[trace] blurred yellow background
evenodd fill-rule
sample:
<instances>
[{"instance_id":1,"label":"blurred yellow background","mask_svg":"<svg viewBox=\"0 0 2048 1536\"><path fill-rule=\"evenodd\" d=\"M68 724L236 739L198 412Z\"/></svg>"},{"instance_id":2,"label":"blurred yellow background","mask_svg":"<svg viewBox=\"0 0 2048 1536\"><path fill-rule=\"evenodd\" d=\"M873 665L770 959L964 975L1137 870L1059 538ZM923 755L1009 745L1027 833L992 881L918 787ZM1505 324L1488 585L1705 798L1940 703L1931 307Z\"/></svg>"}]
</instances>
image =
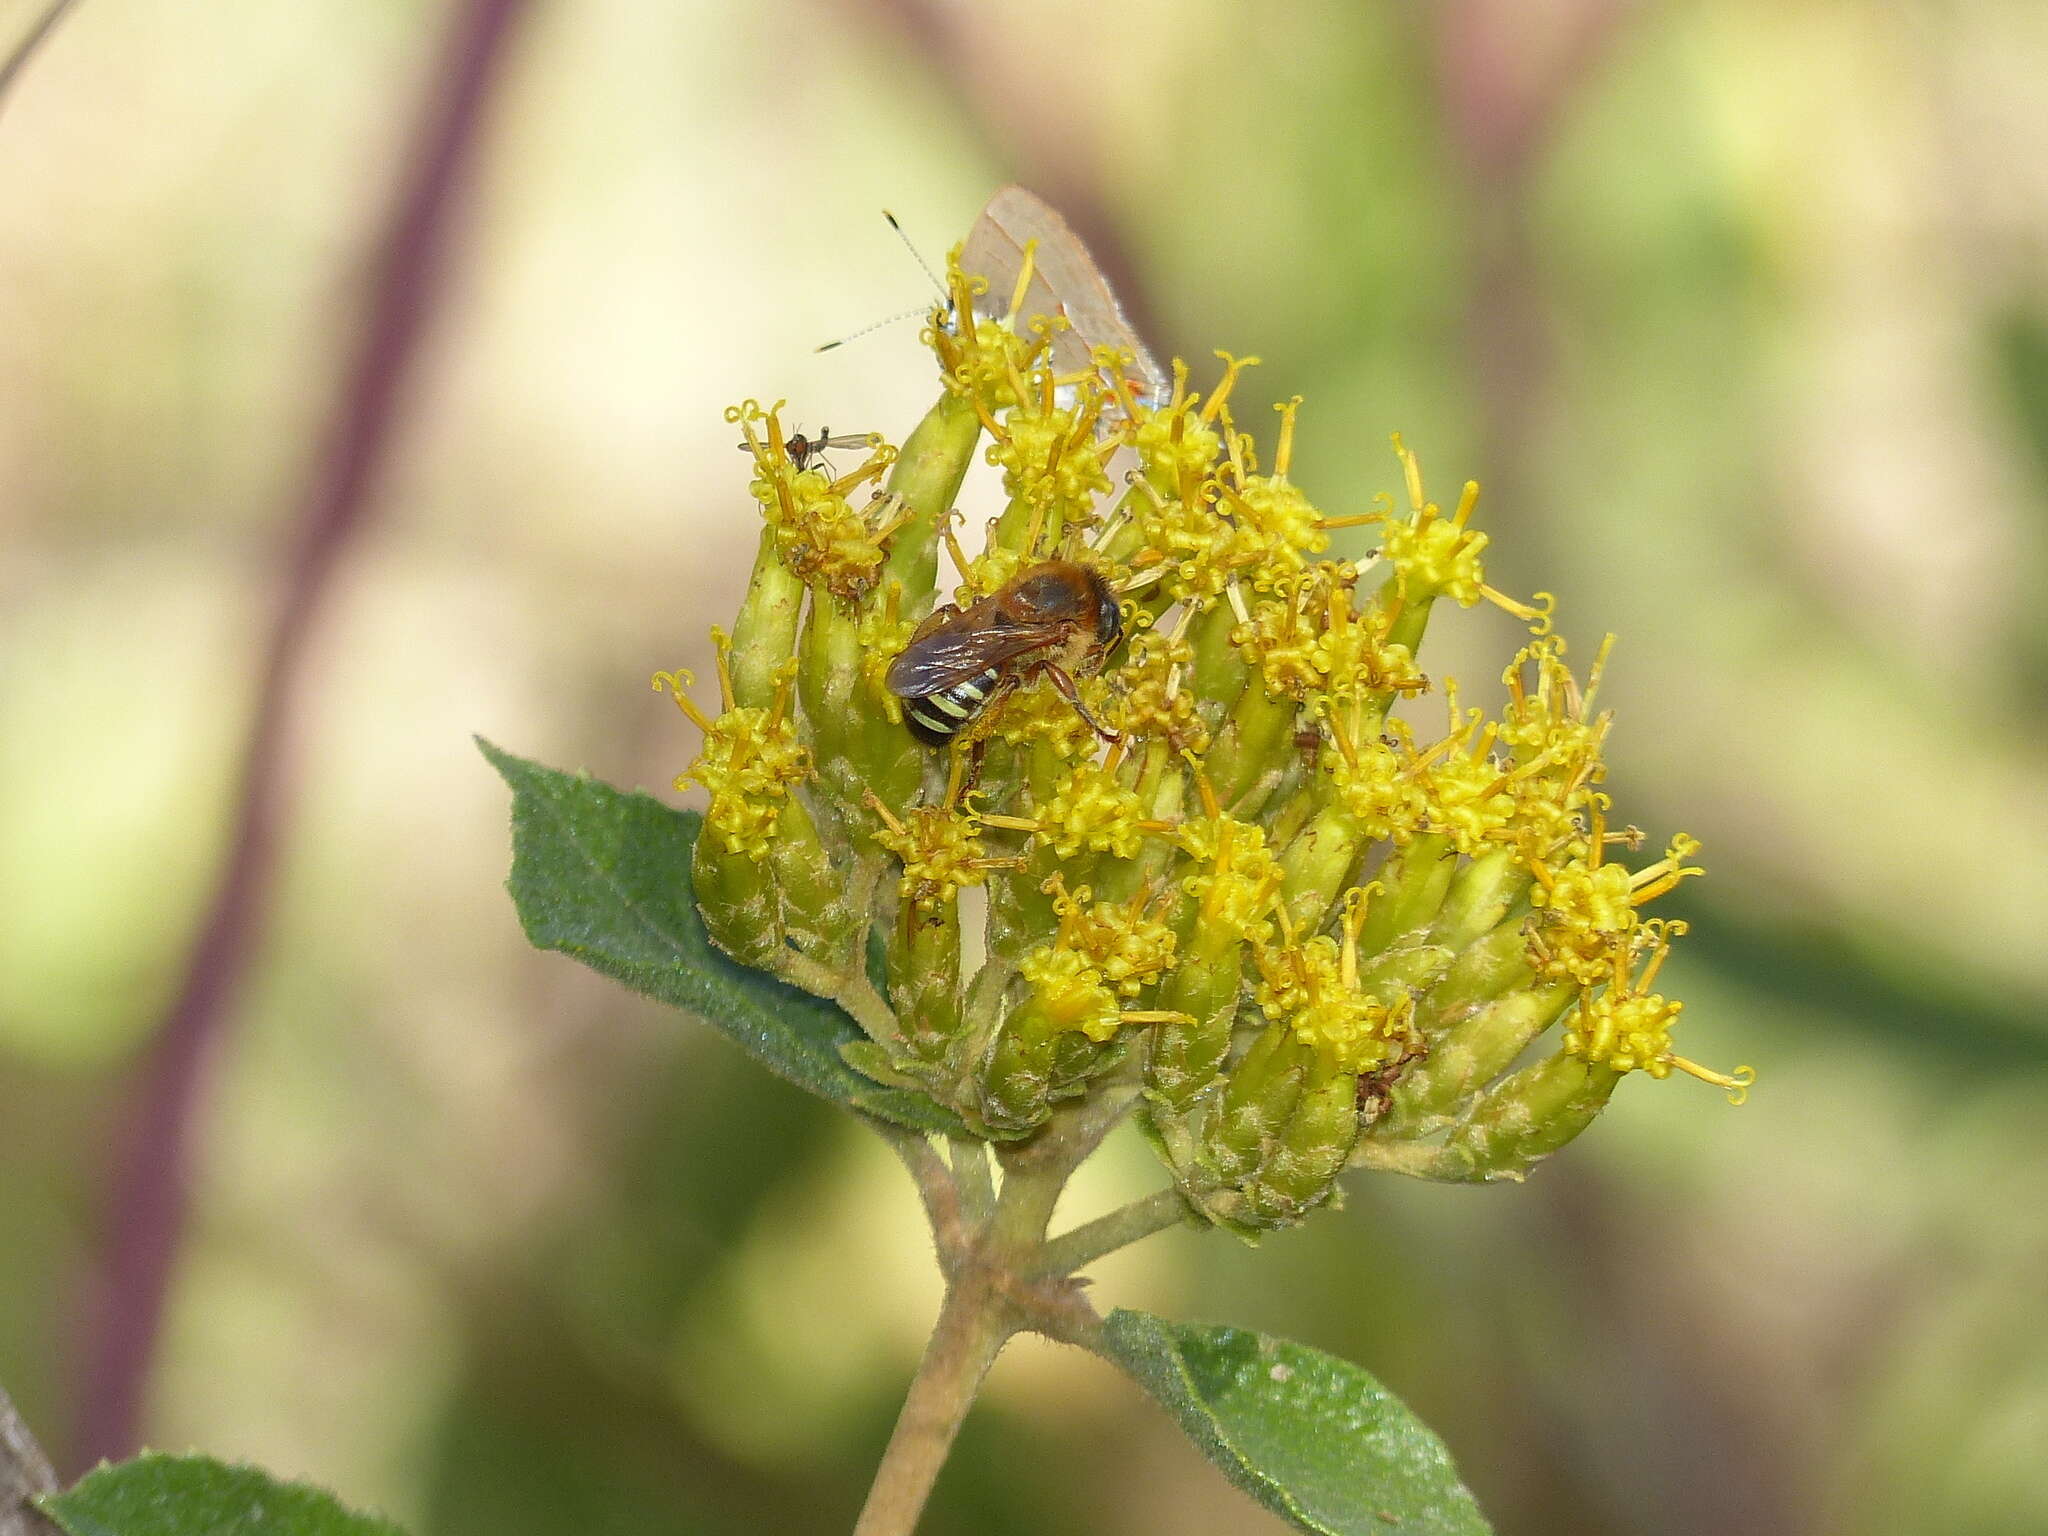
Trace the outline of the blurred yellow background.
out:
<instances>
[{"instance_id":1,"label":"blurred yellow background","mask_svg":"<svg viewBox=\"0 0 2048 1536\"><path fill-rule=\"evenodd\" d=\"M1306 396L1295 477L1333 514L1396 487L1396 428L1445 489L1477 476L1497 585L1554 591L1578 657L1613 629L1611 783L1622 819L1701 836L1710 873L1659 907L1695 925L1664 978L1687 1003L1684 1051L1763 1074L1743 1110L1688 1080L1628 1082L1599 1126L1520 1190L1359 1181L1346 1210L1249 1252L1223 1235L1167 1234L1098 1267L1098 1299L1294 1336L1364 1363L1438 1427L1503 1533L2039 1533L2048 1527L2048 797L2042 767L2048 709L2048 9L2034 0L1476 0L1343 6L882 0L758 7L603 0L527 9L497 77L391 454L315 624L293 703L277 881L197 1119L198 1176L146 1409L147 1438L308 1475L431 1536L847 1529L938 1299L913 1194L878 1142L684 1020L524 944L505 893L507 796L469 738L662 792L696 745L648 674L709 661L705 629L733 612L758 529L724 406L786 396L800 425L903 434L935 395L914 320L812 351L929 295L881 207L936 261L998 183L1017 178L1069 210L1167 353L1256 352L1240 401ZM0 1377L63 1461L119 1126L219 875L267 629L387 214L459 0L82 0L0 111ZM924 1529L956 1533L1278 1531L1098 1362L1023 1340L998 1365ZM1430 659L1488 698L1514 628L1482 611L1437 624ZM1155 1187L1158 1171L1131 1135L1072 1194L1082 1216ZM0 52L43 7L0 0Z\"/></svg>"}]
</instances>

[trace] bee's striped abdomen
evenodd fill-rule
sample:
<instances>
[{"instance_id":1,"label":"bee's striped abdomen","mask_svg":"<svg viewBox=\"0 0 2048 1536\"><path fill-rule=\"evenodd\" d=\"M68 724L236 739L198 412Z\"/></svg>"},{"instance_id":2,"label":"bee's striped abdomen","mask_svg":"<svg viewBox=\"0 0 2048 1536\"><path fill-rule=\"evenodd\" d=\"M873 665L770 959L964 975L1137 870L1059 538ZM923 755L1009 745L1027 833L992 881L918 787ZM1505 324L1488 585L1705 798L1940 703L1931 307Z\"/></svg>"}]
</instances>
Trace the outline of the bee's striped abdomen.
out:
<instances>
[{"instance_id":1,"label":"bee's striped abdomen","mask_svg":"<svg viewBox=\"0 0 2048 1536\"><path fill-rule=\"evenodd\" d=\"M930 745L945 745L984 708L998 681L998 668L990 667L977 675L932 694L905 700L905 718L914 736Z\"/></svg>"}]
</instances>

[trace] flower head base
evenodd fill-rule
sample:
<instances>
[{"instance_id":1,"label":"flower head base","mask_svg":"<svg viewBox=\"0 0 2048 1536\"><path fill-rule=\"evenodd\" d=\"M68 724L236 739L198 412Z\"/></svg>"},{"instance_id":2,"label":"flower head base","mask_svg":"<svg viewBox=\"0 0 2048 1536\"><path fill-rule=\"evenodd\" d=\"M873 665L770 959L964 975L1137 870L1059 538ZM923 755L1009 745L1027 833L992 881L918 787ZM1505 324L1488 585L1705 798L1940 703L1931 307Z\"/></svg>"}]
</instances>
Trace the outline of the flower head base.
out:
<instances>
[{"instance_id":1,"label":"flower head base","mask_svg":"<svg viewBox=\"0 0 2048 1536\"><path fill-rule=\"evenodd\" d=\"M792 787L811 773L810 751L799 741L796 722L789 707L795 669L792 663L780 676L774 703L766 709L734 707L728 664L728 642L722 632L714 631L725 709L715 720L705 715L684 691L694 680L687 671L657 673L651 683L656 691L668 690L678 706L703 732L703 747L696 761L675 781L678 789L695 782L711 795L707 823L729 851L759 862L768 856Z\"/></svg>"},{"instance_id":2,"label":"flower head base","mask_svg":"<svg viewBox=\"0 0 2048 1536\"><path fill-rule=\"evenodd\" d=\"M1091 903L1092 890L1085 886L1070 894L1059 875L1046 883L1061 925L1054 946L1083 956L1120 998L1133 998L1164 974L1173 964L1176 938L1169 924L1145 910L1152 905L1152 893L1143 890L1124 903Z\"/></svg>"},{"instance_id":3,"label":"flower head base","mask_svg":"<svg viewBox=\"0 0 2048 1536\"><path fill-rule=\"evenodd\" d=\"M1732 1103L1741 1103L1754 1079L1754 1070L1744 1066L1731 1075L1714 1072L1673 1053L1669 1031L1684 1006L1649 990L1669 953L1671 938L1687 931L1683 922L1651 920L1642 925L1649 952L1639 975L1633 975L1631 955L1617 949L1610 984L1597 996L1587 995L1562 1037L1562 1051L1581 1060L1601 1064L1617 1072L1643 1071L1653 1078L1664 1078L1675 1068L1728 1090Z\"/></svg>"},{"instance_id":4,"label":"flower head base","mask_svg":"<svg viewBox=\"0 0 2048 1536\"><path fill-rule=\"evenodd\" d=\"M924 911L953 902L963 888L983 885L992 870L1016 867L1018 860L988 856L979 840L975 821L949 806L919 806L908 809L901 820L875 797L868 804L883 825L871 834L874 841L896 858L901 867L898 888L901 899Z\"/></svg>"},{"instance_id":5,"label":"flower head base","mask_svg":"<svg viewBox=\"0 0 2048 1536\"><path fill-rule=\"evenodd\" d=\"M1227 356L1206 396L1176 361L1171 392L1133 387L1133 360L1111 345L1080 350L1070 315L1029 313L1034 253L1027 247L1012 292L995 294L950 263L950 305L927 328L944 393L899 451L877 441L863 464L836 479L784 439L780 408L737 407L767 528L737 671L748 705L706 720L667 678L707 740L688 776L713 796L698 892L729 950L826 996L860 996L868 936L886 950L888 1017L873 1029L876 1072L921 1087L989 1138L1029 1138L1073 1097L1141 1094L1153 1137L1190 1204L1241 1233L1288 1224L1329 1200L1347 1162L1448 1179L1516 1178L1589 1124L1622 1074L1685 1072L1738 1092L1748 1081L1687 1062L1670 1040L1681 1007L1652 988L1679 924L1643 919L1640 908L1696 873L1688 836L1639 870L1607 856L1641 834L1609 831L1603 753L1611 716L1594 710L1607 647L1578 681L1543 596L1524 604L1487 584L1474 484L1448 513L1426 495L1417 458L1395 439L1405 509L1328 517L1296 474L1297 399L1280 404L1270 467L1236 416L1252 360ZM1502 694L1479 699L1419 665L1436 598L1501 606L1537 631L1501 670ZM959 727L946 750L913 741L892 683L937 594L942 550L958 574L945 645L919 660ZM1119 613L1021 622L991 599L1051 561L1079 561L1101 577ZM956 541L954 502L977 456L999 469L1008 504L979 551ZM1378 552L1333 550L1333 534L1370 524ZM1555 1028L1555 1054L1516 1071L1533 1042ZM1438 691L1444 713L1395 707ZM1342 490L1353 506L1373 501L1371 484Z\"/></svg>"},{"instance_id":6,"label":"flower head base","mask_svg":"<svg viewBox=\"0 0 2048 1536\"><path fill-rule=\"evenodd\" d=\"M774 531L777 548L789 569L803 582L815 583L845 602L858 602L878 581L890 536L910 518L909 508L895 497L871 496L857 509L851 498L878 479L893 461L896 451L878 442L867 460L854 472L836 479L791 458L779 416L780 403L764 412L751 400L727 412L727 419L741 427L758 472L750 488Z\"/></svg>"},{"instance_id":7,"label":"flower head base","mask_svg":"<svg viewBox=\"0 0 2048 1536\"><path fill-rule=\"evenodd\" d=\"M1385 1000L1360 986L1358 940L1370 894L1378 891L1377 885L1350 890L1345 899L1341 941L1325 934L1302 943L1283 919L1282 942L1256 944L1254 952L1261 980L1254 997L1267 1019L1283 1024L1300 1043L1315 1051L1326 1073L1356 1076L1369 1073L1419 1048L1420 1038L1413 1021L1415 997L1405 988L1393 987Z\"/></svg>"},{"instance_id":8,"label":"flower head base","mask_svg":"<svg viewBox=\"0 0 2048 1536\"><path fill-rule=\"evenodd\" d=\"M1607 981L1618 957L1629 954L1639 920L1635 909L1676 886L1681 879L1704 872L1682 862L1698 850L1698 841L1682 834L1675 838L1664 859L1632 874L1623 866L1602 861L1607 836L1601 812L1594 812L1592 836L1583 843L1584 853L1554 869L1541 859L1531 859L1528 866L1536 881L1529 898L1535 913L1528 932L1531 958L1540 975L1592 987Z\"/></svg>"}]
</instances>

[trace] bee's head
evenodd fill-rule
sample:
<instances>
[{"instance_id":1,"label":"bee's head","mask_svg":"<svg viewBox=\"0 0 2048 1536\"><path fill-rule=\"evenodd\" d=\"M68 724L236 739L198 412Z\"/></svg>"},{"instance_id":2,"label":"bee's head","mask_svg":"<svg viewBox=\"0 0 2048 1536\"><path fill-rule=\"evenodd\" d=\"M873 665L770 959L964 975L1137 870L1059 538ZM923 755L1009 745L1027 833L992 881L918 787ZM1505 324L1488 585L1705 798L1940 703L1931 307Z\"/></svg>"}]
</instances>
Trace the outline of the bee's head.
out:
<instances>
[{"instance_id":1,"label":"bee's head","mask_svg":"<svg viewBox=\"0 0 2048 1536\"><path fill-rule=\"evenodd\" d=\"M1104 653L1114 649L1123 637L1123 624L1118 596L1108 582L1098 573L1090 569L1089 574L1095 609L1096 640Z\"/></svg>"}]
</instances>

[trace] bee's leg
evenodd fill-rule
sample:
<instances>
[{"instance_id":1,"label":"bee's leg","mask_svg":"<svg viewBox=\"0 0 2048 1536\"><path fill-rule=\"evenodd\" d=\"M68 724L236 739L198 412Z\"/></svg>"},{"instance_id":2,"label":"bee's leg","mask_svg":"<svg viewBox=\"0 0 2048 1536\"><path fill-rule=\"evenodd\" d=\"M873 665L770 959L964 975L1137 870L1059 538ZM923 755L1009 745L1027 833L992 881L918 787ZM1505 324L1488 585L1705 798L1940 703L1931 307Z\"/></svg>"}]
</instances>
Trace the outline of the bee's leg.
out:
<instances>
[{"instance_id":1,"label":"bee's leg","mask_svg":"<svg viewBox=\"0 0 2048 1536\"><path fill-rule=\"evenodd\" d=\"M1074 681L1064 669L1051 662L1039 662L1036 669L1073 708L1086 724L1105 742L1115 744L1123 740L1122 734L1110 729L1097 720L1084 702Z\"/></svg>"},{"instance_id":2,"label":"bee's leg","mask_svg":"<svg viewBox=\"0 0 2048 1536\"><path fill-rule=\"evenodd\" d=\"M1008 672L1000 680L958 738L968 749L966 773L958 788L959 795L970 792L978 785L989 739L1004 702L1016 691L1025 678L1019 672ZM957 763L959 753L954 754Z\"/></svg>"}]
</instances>

